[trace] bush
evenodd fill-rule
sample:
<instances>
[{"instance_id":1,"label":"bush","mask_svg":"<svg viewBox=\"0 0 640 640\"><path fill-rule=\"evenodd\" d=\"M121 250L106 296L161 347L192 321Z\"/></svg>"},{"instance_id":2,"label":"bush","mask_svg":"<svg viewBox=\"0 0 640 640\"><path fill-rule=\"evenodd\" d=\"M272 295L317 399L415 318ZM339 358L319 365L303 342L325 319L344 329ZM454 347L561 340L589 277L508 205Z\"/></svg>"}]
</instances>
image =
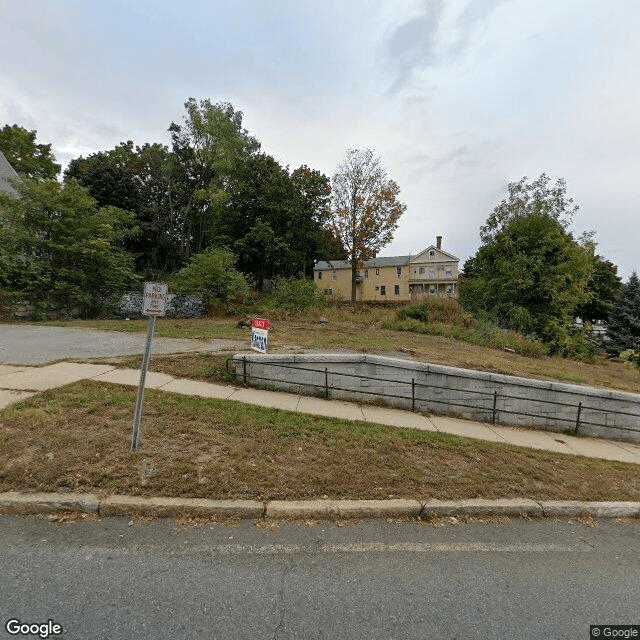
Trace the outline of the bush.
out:
<instances>
[{"instance_id":1,"label":"bush","mask_svg":"<svg viewBox=\"0 0 640 640\"><path fill-rule=\"evenodd\" d=\"M265 296L264 303L265 307L274 309L281 308L291 310L301 310L313 307L324 307L326 304L326 299L324 295L319 292L313 280L306 279L286 278L279 278L276 282L275 289L272 293Z\"/></svg>"},{"instance_id":2,"label":"bush","mask_svg":"<svg viewBox=\"0 0 640 640\"><path fill-rule=\"evenodd\" d=\"M407 318L418 320L422 322L450 324L470 328L474 326L474 320L471 315L463 310L457 300L446 298L434 297L431 299L422 301L418 303L406 306L400 309L397 314L399 320L403 320Z\"/></svg>"},{"instance_id":3,"label":"bush","mask_svg":"<svg viewBox=\"0 0 640 640\"><path fill-rule=\"evenodd\" d=\"M240 304L249 297L250 290L244 276L235 267L235 256L231 251L225 248L212 248L193 256L188 265L172 276L170 284L172 291L178 293L192 294L196 293L202 295L205 306L212 307L220 303L229 303Z\"/></svg>"}]
</instances>

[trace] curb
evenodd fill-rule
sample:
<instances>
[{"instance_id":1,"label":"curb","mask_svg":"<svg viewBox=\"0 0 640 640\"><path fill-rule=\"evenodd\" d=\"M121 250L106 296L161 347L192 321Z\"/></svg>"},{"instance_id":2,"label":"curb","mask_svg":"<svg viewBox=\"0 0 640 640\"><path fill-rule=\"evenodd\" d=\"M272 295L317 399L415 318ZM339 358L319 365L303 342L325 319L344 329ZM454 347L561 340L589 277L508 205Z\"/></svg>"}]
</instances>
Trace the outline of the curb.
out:
<instances>
[{"instance_id":1,"label":"curb","mask_svg":"<svg viewBox=\"0 0 640 640\"><path fill-rule=\"evenodd\" d=\"M80 512L108 517L148 516L156 518L169 518L185 516L218 516L245 519L282 518L383 518L404 516L425 518L449 516L465 516L554 517L567 518L587 515L598 518L640 518L640 502L537 501L526 499L479 499L452 501L431 500L424 502L400 499L380 500L329 500L283 501L220 500L160 497L148 498L135 496L115 495L101 499L93 494L0 492L0 515L28 515L67 512Z\"/></svg>"}]
</instances>

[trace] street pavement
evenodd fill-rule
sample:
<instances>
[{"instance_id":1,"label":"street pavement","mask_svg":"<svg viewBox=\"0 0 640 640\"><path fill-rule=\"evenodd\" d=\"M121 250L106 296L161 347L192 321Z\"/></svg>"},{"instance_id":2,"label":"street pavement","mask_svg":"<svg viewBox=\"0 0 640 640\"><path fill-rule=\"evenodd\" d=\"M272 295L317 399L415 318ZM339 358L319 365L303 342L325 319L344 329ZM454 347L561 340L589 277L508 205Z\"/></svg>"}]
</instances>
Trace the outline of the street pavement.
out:
<instances>
[{"instance_id":1,"label":"street pavement","mask_svg":"<svg viewBox=\"0 0 640 640\"><path fill-rule=\"evenodd\" d=\"M335 400L328 400L284 392L276 392L180 379L161 373L147 372L146 387L181 394L217 398L298 412L447 433L483 440L569 454L640 464L640 445L619 441L573 436L538 430L518 428L440 416L426 416L404 410L379 407ZM47 389L56 388L83 379L135 386L139 385L140 371L136 369L121 369L101 364L60 362L42 367L33 367L0 365L0 408Z\"/></svg>"},{"instance_id":2,"label":"street pavement","mask_svg":"<svg viewBox=\"0 0 640 640\"><path fill-rule=\"evenodd\" d=\"M51 620L64 628L63 638L84 640L150 638L159 640L332 639L378 640L473 639L588 639L590 624L640 625L640 565L637 554L640 522L601 522L595 527L573 521L513 521L508 524L472 523L431 527L424 524L363 520L341 528L331 522L284 523L275 531L244 520L238 528L215 524L188 527L171 521L134 522L120 518L56 523L41 519L0 516L0 638L10 638L4 627L10 618L37 624Z\"/></svg>"}]
</instances>

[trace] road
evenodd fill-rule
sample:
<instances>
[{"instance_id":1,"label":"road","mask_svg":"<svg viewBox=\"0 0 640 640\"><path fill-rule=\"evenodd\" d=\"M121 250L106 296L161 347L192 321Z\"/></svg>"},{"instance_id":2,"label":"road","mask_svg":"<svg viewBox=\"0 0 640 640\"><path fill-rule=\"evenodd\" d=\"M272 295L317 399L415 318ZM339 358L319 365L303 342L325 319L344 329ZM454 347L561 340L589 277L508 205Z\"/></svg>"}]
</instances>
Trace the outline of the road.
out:
<instances>
[{"instance_id":1,"label":"road","mask_svg":"<svg viewBox=\"0 0 640 640\"><path fill-rule=\"evenodd\" d=\"M65 359L88 359L139 354L143 353L147 333L130 333L79 328L0 324L0 364L38 365ZM186 339L155 337L152 348L153 354L198 351L232 350L244 347L236 340L216 340L206 341Z\"/></svg>"},{"instance_id":2,"label":"road","mask_svg":"<svg viewBox=\"0 0 640 640\"><path fill-rule=\"evenodd\" d=\"M340 527L330 522L306 526L288 522L272 532L247 521L237 528L212 523L190 528L164 520L132 524L122 519L52 523L41 519L0 516L0 612L3 637L10 637L4 626L11 617L27 623L45 623L50 619L64 628L62 637L77 639L291 639L295 638L402 639L508 639L589 639L589 624L640 624L640 522L622 524L602 520L595 528L577 523L547 521L461 524L433 527L422 524L363 521Z\"/></svg>"}]
</instances>

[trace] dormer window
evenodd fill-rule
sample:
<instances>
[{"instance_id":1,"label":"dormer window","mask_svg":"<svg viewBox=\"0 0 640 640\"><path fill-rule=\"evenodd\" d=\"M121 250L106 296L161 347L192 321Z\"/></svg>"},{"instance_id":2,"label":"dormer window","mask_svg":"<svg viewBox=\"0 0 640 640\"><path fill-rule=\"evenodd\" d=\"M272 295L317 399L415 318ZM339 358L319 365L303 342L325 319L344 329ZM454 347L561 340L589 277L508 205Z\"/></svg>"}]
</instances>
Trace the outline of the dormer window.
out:
<instances>
[{"instance_id":1,"label":"dormer window","mask_svg":"<svg viewBox=\"0 0 640 640\"><path fill-rule=\"evenodd\" d=\"M434 258L435 256L435 250L430 250L429 252L429 256L430 258Z\"/></svg>"}]
</instances>

